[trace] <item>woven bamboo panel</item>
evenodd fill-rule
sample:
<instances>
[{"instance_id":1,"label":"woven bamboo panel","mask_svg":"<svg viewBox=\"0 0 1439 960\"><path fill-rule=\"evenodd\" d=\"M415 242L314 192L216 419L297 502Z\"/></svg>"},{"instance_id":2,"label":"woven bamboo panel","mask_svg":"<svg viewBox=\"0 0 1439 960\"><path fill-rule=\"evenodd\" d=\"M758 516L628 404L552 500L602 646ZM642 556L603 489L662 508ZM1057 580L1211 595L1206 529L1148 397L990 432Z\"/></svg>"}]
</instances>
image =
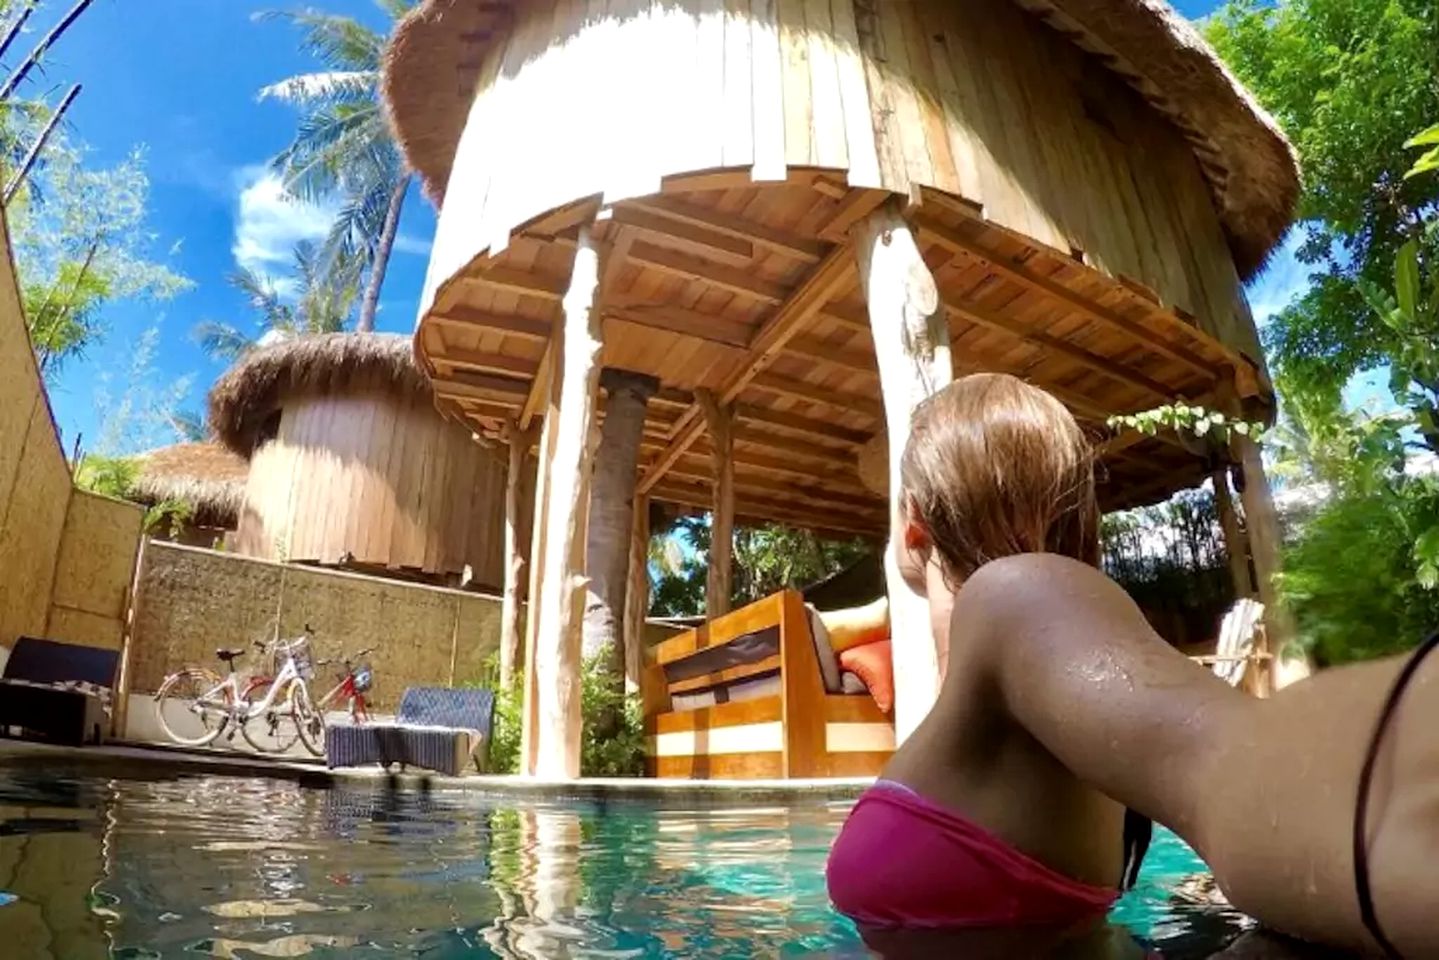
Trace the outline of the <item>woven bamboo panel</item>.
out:
<instances>
[{"instance_id":1,"label":"woven bamboo panel","mask_svg":"<svg viewBox=\"0 0 1439 960\"><path fill-rule=\"evenodd\" d=\"M393 710L406 687L416 685L447 686L480 678L479 663L498 646L499 601L493 597L320 569L276 563L153 541L148 547L141 572L131 655L133 692L153 693L167 673L192 662L218 667L213 650L218 647L250 647L251 641L272 638L278 626L281 637L297 635L308 625L314 632L315 657L331 657L372 647L376 686L371 699L374 710ZM318 667L314 693L322 696L334 683L339 667ZM252 651L240 665L252 669L258 665Z\"/></svg>"},{"instance_id":2,"label":"woven bamboo panel","mask_svg":"<svg viewBox=\"0 0 1439 960\"><path fill-rule=\"evenodd\" d=\"M17 465L15 480L0 525L0 559L5 575L0 580L0 643L9 646L20 635L42 636L45 631L55 573L55 563L72 489L70 476L46 403L35 403Z\"/></svg>"}]
</instances>

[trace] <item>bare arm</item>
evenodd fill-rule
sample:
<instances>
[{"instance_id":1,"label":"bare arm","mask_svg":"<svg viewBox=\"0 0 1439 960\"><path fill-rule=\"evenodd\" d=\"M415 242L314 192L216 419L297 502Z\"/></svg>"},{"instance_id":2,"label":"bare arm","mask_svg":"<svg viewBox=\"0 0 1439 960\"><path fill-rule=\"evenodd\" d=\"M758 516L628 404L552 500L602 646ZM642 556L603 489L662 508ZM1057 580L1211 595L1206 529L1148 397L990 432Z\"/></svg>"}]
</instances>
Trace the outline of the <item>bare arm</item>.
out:
<instances>
[{"instance_id":1,"label":"bare arm","mask_svg":"<svg viewBox=\"0 0 1439 960\"><path fill-rule=\"evenodd\" d=\"M1134 809L1174 829L1205 856L1212 844L1206 826L1203 784L1211 780L1221 730L1243 724L1254 703L1190 661L1159 638L1124 591L1095 569L1058 556L1025 555L986 565L957 595L954 617L971 637L980 628L1009 713L1074 774Z\"/></svg>"},{"instance_id":2,"label":"bare arm","mask_svg":"<svg viewBox=\"0 0 1439 960\"><path fill-rule=\"evenodd\" d=\"M1358 776L1379 709L1403 661L1394 659L1327 671L1262 702L1235 691L1161 641L1123 590L1098 571L1066 558L1028 554L989 564L973 577L956 596L954 618L984 649L983 668L993 672L1007 712L1073 773L1115 799L1174 829L1204 857L1235 905L1275 928L1309 939L1356 949L1372 945L1358 915L1351 840ZM1439 901L1439 874L1431 860L1439 838L1439 745L1432 733L1439 721L1439 664L1422 669L1380 757L1373 816L1371 869L1381 918L1397 943L1433 946L1432 905Z\"/></svg>"}]
</instances>

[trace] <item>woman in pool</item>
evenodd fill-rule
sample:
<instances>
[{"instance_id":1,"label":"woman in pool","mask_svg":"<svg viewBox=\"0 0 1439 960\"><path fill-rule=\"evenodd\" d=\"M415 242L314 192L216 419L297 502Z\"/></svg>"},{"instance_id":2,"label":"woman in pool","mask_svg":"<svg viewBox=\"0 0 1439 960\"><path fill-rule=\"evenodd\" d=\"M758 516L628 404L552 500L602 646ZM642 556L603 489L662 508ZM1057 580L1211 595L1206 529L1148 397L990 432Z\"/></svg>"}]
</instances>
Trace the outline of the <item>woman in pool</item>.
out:
<instances>
[{"instance_id":1,"label":"woman in pool","mask_svg":"<svg viewBox=\"0 0 1439 960\"><path fill-rule=\"evenodd\" d=\"M936 706L853 810L830 856L827 879L834 904L869 932L919 929L973 932L973 943L1000 943L1008 956L1095 926L1115 898L1123 868L1126 807L1172 828L1206 859L1233 904L1269 926L1315 943L1408 958L1439 955L1439 657L1420 663L1384 733L1375 726L1407 660L1389 660L1325 672L1262 702L1235 691L1160 640L1127 595L1098 569L1099 519L1089 445L1065 407L1042 391L1000 374L959 379L917 409L903 461L904 506L894 536L904 581L928 600L936 642L949 658ZM1361 778L1367 781L1368 811L1356 857L1355 823ZM1361 777L1373 741L1377 749L1372 778Z\"/></svg>"}]
</instances>

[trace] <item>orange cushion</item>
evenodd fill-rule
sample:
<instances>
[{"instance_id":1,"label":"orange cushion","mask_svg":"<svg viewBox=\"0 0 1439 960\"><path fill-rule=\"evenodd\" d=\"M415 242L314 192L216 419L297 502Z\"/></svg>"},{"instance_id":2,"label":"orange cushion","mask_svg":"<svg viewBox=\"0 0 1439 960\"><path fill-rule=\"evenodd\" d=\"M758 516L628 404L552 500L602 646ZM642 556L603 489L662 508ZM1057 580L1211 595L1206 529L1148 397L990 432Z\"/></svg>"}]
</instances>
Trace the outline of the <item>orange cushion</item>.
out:
<instances>
[{"instance_id":1,"label":"orange cushion","mask_svg":"<svg viewBox=\"0 0 1439 960\"><path fill-rule=\"evenodd\" d=\"M886 713L892 712L894 702L894 682L891 641L887 639L857 646L840 652L839 659L842 668L855 674L862 680L880 709Z\"/></svg>"},{"instance_id":2,"label":"orange cushion","mask_svg":"<svg viewBox=\"0 0 1439 960\"><path fill-rule=\"evenodd\" d=\"M887 639L890 633L887 598L882 597L867 605L820 613L820 618L829 634L831 645L836 652L841 652L850 648Z\"/></svg>"}]
</instances>

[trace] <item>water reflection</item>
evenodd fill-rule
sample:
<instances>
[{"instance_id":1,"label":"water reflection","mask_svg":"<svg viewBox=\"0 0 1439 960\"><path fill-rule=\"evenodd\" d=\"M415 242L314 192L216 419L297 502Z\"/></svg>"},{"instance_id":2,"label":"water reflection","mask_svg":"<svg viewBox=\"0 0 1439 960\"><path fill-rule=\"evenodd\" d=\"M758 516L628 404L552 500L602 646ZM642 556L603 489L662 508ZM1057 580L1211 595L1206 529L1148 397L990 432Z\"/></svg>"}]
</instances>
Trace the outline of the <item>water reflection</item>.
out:
<instances>
[{"instance_id":1,"label":"water reflection","mask_svg":"<svg viewBox=\"0 0 1439 960\"><path fill-rule=\"evenodd\" d=\"M208 778L109 781L0 771L0 890L16 898L0 905L0 956L62 960L120 958L422 956L436 960L468 958L867 956L856 930L828 907L822 876L823 859L846 811L845 805L761 806L745 809L656 809L638 804L503 806L461 793L401 793L384 785L317 790L275 781ZM1167 958L1211 956L1241 932L1240 919L1195 882L1157 874L1116 914L1134 929L1154 936Z\"/></svg>"}]
</instances>

